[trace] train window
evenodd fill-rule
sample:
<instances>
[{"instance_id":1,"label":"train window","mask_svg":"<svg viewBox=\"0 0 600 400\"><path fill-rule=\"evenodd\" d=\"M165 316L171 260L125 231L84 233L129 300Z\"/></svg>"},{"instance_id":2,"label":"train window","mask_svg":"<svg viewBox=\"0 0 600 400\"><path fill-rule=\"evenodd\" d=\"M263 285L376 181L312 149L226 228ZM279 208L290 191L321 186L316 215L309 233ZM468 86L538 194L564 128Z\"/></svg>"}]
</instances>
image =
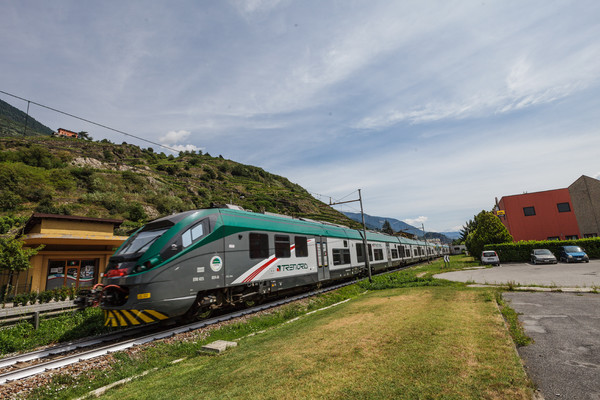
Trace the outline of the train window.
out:
<instances>
[{"instance_id":1,"label":"train window","mask_svg":"<svg viewBox=\"0 0 600 400\"><path fill-rule=\"evenodd\" d=\"M333 259L334 266L335 265L351 264L350 263L350 250L348 249L332 249Z\"/></svg>"},{"instance_id":2,"label":"train window","mask_svg":"<svg viewBox=\"0 0 600 400\"><path fill-rule=\"evenodd\" d=\"M200 223L185 231L182 235L182 246L184 249L200 238L204 235L204 230L203 225L204 224Z\"/></svg>"},{"instance_id":3,"label":"train window","mask_svg":"<svg viewBox=\"0 0 600 400\"><path fill-rule=\"evenodd\" d=\"M343 242L343 247L348 247L348 243L345 239Z\"/></svg>"},{"instance_id":4,"label":"train window","mask_svg":"<svg viewBox=\"0 0 600 400\"><path fill-rule=\"evenodd\" d=\"M398 250L396 248L392 248L394 249L391 249L391 254L393 259L397 259L398 257Z\"/></svg>"},{"instance_id":5,"label":"train window","mask_svg":"<svg viewBox=\"0 0 600 400\"><path fill-rule=\"evenodd\" d=\"M410 248L406 248L406 257L411 257L411 252Z\"/></svg>"},{"instance_id":6,"label":"train window","mask_svg":"<svg viewBox=\"0 0 600 400\"><path fill-rule=\"evenodd\" d=\"M269 254L268 234L251 233L249 234L250 254L250 258L254 259L257 258L268 258Z\"/></svg>"},{"instance_id":7,"label":"train window","mask_svg":"<svg viewBox=\"0 0 600 400\"><path fill-rule=\"evenodd\" d=\"M301 237L297 236L294 238L295 248L295 253L296 257L308 257L308 253L307 238L305 237Z\"/></svg>"},{"instance_id":8,"label":"train window","mask_svg":"<svg viewBox=\"0 0 600 400\"><path fill-rule=\"evenodd\" d=\"M368 251L369 257L369 261L373 261L373 256L372 245L370 244L368 244Z\"/></svg>"},{"instance_id":9,"label":"train window","mask_svg":"<svg viewBox=\"0 0 600 400\"><path fill-rule=\"evenodd\" d=\"M375 249L374 250L374 256L376 261L384 260L383 259L383 249L377 248Z\"/></svg>"},{"instance_id":10,"label":"train window","mask_svg":"<svg viewBox=\"0 0 600 400\"><path fill-rule=\"evenodd\" d=\"M364 262L364 253L363 255L364 244L362 243L358 243L356 247L357 261L360 262Z\"/></svg>"},{"instance_id":11,"label":"train window","mask_svg":"<svg viewBox=\"0 0 600 400\"><path fill-rule=\"evenodd\" d=\"M277 258L289 258L291 254L290 244L290 240L289 236L285 235L275 235L275 254Z\"/></svg>"}]
</instances>

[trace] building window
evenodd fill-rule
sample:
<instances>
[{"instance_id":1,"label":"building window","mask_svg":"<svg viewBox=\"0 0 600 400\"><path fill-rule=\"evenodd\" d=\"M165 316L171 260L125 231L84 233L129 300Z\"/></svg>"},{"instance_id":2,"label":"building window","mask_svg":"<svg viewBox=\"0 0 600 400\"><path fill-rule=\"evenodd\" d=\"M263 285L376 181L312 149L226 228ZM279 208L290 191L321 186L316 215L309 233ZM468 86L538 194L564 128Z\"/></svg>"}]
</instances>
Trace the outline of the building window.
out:
<instances>
[{"instance_id":1,"label":"building window","mask_svg":"<svg viewBox=\"0 0 600 400\"><path fill-rule=\"evenodd\" d=\"M99 259L73 259L69 260L50 260L48 263L48 274L46 284L46 290L50 290L62 287L90 287L97 283L98 269Z\"/></svg>"},{"instance_id":2,"label":"building window","mask_svg":"<svg viewBox=\"0 0 600 400\"><path fill-rule=\"evenodd\" d=\"M566 235L565 238L565 240L576 240L578 239L578 235Z\"/></svg>"},{"instance_id":3,"label":"building window","mask_svg":"<svg viewBox=\"0 0 600 400\"><path fill-rule=\"evenodd\" d=\"M561 239L557 236L553 236L555 237L548 237L547 240L559 240Z\"/></svg>"},{"instance_id":4,"label":"building window","mask_svg":"<svg viewBox=\"0 0 600 400\"><path fill-rule=\"evenodd\" d=\"M290 240L289 236L285 235L275 235L275 254L277 258L290 258L291 255Z\"/></svg>"},{"instance_id":5,"label":"building window","mask_svg":"<svg viewBox=\"0 0 600 400\"><path fill-rule=\"evenodd\" d=\"M586 233L588 234L584 234L584 238L593 238L598 236L597 233Z\"/></svg>"},{"instance_id":6,"label":"building window","mask_svg":"<svg viewBox=\"0 0 600 400\"><path fill-rule=\"evenodd\" d=\"M250 245L250 258L254 259L259 258L267 258L269 253L268 239L268 235L266 234L250 233L249 237Z\"/></svg>"},{"instance_id":7,"label":"building window","mask_svg":"<svg viewBox=\"0 0 600 400\"><path fill-rule=\"evenodd\" d=\"M570 204L567 202L563 203L559 203L557 204L558 212L569 212L571 211Z\"/></svg>"},{"instance_id":8,"label":"building window","mask_svg":"<svg viewBox=\"0 0 600 400\"><path fill-rule=\"evenodd\" d=\"M308 257L308 252L307 239L308 238L304 237L295 236L294 240L295 242L295 253L296 257Z\"/></svg>"},{"instance_id":9,"label":"building window","mask_svg":"<svg viewBox=\"0 0 600 400\"><path fill-rule=\"evenodd\" d=\"M536 209L532 206L528 207L524 207L523 209L525 217L526 216L534 216L536 215L535 210Z\"/></svg>"}]
</instances>

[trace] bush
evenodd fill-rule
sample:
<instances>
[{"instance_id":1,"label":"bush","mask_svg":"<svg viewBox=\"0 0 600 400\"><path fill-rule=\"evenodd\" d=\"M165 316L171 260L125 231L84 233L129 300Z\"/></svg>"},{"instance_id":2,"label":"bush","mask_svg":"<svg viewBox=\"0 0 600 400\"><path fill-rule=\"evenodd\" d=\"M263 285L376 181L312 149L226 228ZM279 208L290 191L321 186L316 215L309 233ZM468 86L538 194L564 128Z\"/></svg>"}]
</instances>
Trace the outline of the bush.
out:
<instances>
[{"instance_id":1,"label":"bush","mask_svg":"<svg viewBox=\"0 0 600 400\"><path fill-rule=\"evenodd\" d=\"M0 211L13 211L17 210L22 201L20 197L16 194L8 190L0 190Z\"/></svg>"},{"instance_id":2,"label":"bush","mask_svg":"<svg viewBox=\"0 0 600 400\"><path fill-rule=\"evenodd\" d=\"M39 292L38 298L40 303L48 303L52 300L53 296L53 292L51 291L44 291L40 293Z\"/></svg>"},{"instance_id":3,"label":"bush","mask_svg":"<svg viewBox=\"0 0 600 400\"><path fill-rule=\"evenodd\" d=\"M497 251L501 262L526 262L530 261L530 254L533 249L544 248L548 249L556 255L559 254L561 246L570 245L576 245L582 247L586 252L590 258L600 258L600 238L585 238L587 239L555 241L557 240L547 241L524 241L513 243L489 244L484 247L485 250L493 250Z\"/></svg>"},{"instance_id":4,"label":"bush","mask_svg":"<svg viewBox=\"0 0 600 400\"><path fill-rule=\"evenodd\" d=\"M129 215L129 219L133 221L142 221L147 219L147 215L142 205L136 202L133 202L129 208L128 213Z\"/></svg>"}]
</instances>

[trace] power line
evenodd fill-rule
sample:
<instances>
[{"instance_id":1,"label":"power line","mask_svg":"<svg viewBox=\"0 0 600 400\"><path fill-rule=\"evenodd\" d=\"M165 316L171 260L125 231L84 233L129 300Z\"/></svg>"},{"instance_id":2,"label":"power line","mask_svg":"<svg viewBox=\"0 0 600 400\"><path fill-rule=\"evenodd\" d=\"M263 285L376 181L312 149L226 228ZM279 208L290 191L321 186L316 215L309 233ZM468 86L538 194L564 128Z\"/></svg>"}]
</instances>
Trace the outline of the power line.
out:
<instances>
[{"instance_id":1,"label":"power line","mask_svg":"<svg viewBox=\"0 0 600 400\"><path fill-rule=\"evenodd\" d=\"M26 99L16 95L0 90L0 93L2 93L20 100L28 102L28 109L30 103L64 115L95 125L133 138L167 149L174 152L178 152L178 150L162 144L151 141L129 133L86 119L51 107L41 104L31 100Z\"/></svg>"}]
</instances>

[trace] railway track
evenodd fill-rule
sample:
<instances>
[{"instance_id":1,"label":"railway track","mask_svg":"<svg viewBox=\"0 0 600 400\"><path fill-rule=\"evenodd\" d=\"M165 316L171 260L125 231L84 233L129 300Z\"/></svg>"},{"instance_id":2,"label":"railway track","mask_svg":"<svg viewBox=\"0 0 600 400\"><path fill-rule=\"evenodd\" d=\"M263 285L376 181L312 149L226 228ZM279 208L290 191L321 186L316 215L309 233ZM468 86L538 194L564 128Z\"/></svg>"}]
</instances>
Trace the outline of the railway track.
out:
<instances>
[{"instance_id":1,"label":"railway track","mask_svg":"<svg viewBox=\"0 0 600 400\"><path fill-rule=\"evenodd\" d=\"M0 360L0 385L23 379L105 355L158 340L170 338L175 335L182 334L236 318L255 313L330 291L357 282L355 280L347 282L278 300L200 321L148 333L148 329L137 328L76 342L5 358Z\"/></svg>"}]
</instances>

